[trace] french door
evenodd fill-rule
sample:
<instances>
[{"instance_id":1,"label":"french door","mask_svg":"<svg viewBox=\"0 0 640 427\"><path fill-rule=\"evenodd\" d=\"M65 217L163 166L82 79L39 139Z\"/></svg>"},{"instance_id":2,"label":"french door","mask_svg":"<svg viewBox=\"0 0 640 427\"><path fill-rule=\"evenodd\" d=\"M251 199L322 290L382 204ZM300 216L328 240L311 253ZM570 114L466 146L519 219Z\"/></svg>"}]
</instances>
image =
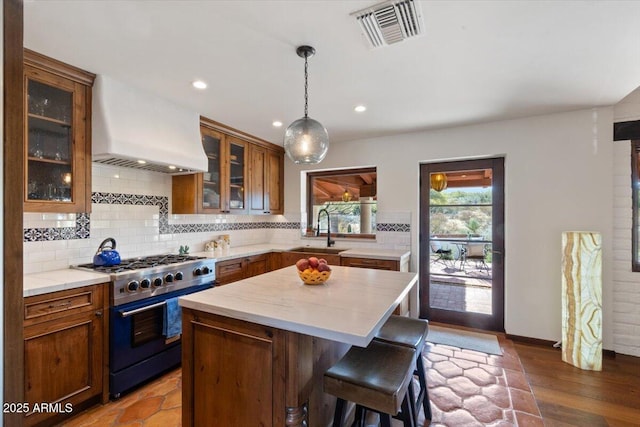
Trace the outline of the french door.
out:
<instances>
[{"instance_id":1,"label":"french door","mask_svg":"<svg viewBox=\"0 0 640 427\"><path fill-rule=\"evenodd\" d=\"M500 332L504 332L504 158L484 159L420 164L420 240L419 244L420 262L419 268L420 288L420 316L429 320Z\"/></svg>"}]
</instances>

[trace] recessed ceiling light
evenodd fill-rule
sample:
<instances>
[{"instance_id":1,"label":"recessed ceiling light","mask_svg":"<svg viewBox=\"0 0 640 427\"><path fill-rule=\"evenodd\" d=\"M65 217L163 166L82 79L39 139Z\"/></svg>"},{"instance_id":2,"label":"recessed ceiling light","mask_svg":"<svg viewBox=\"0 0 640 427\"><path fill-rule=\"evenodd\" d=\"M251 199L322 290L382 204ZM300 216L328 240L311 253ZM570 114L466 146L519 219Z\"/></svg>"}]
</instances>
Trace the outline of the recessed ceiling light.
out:
<instances>
[{"instance_id":1,"label":"recessed ceiling light","mask_svg":"<svg viewBox=\"0 0 640 427\"><path fill-rule=\"evenodd\" d=\"M280 127L284 124L280 121L273 121L272 125L275 127Z\"/></svg>"},{"instance_id":2,"label":"recessed ceiling light","mask_svg":"<svg viewBox=\"0 0 640 427\"><path fill-rule=\"evenodd\" d=\"M201 89L206 89L207 87L207 83L204 83L206 82L199 80L197 80L192 83L192 84L194 88Z\"/></svg>"},{"instance_id":3,"label":"recessed ceiling light","mask_svg":"<svg viewBox=\"0 0 640 427\"><path fill-rule=\"evenodd\" d=\"M354 107L354 111L359 112L363 112L367 110L366 106L362 105L356 105L358 106Z\"/></svg>"},{"instance_id":4,"label":"recessed ceiling light","mask_svg":"<svg viewBox=\"0 0 640 427\"><path fill-rule=\"evenodd\" d=\"M175 170L176 168L177 167L173 165L170 165L167 167L171 170Z\"/></svg>"},{"instance_id":5,"label":"recessed ceiling light","mask_svg":"<svg viewBox=\"0 0 640 427\"><path fill-rule=\"evenodd\" d=\"M137 163L141 164L145 164L148 163L144 160L137 160Z\"/></svg>"}]
</instances>

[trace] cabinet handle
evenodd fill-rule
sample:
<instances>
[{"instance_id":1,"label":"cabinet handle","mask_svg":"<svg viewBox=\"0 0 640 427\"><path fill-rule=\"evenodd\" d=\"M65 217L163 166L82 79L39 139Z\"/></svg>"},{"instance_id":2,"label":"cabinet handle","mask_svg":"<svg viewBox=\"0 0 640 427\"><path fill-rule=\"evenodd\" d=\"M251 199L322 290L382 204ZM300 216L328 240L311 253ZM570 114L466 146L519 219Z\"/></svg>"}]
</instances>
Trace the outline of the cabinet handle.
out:
<instances>
[{"instance_id":1,"label":"cabinet handle","mask_svg":"<svg viewBox=\"0 0 640 427\"><path fill-rule=\"evenodd\" d=\"M96 314L96 317L102 317L103 313L102 311L98 311L94 314Z\"/></svg>"},{"instance_id":2,"label":"cabinet handle","mask_svg":"<svg viewBox=\"0 0 640 427\"><path fill-rule=\"evenodd\" d=\"M71 301L67 301L62 303L56 304L50 304L49 307L51 309L56 308L60 308L64 307L69 306L71 305Z\"/></svg>"}]
</instances>

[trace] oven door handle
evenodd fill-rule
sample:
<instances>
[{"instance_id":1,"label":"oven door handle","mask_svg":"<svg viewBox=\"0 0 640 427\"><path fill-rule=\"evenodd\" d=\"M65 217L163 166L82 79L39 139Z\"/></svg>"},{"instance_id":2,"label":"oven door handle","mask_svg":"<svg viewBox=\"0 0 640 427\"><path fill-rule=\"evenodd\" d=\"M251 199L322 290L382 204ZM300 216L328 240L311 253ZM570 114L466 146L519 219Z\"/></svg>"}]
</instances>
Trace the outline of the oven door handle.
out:
<instances>
[{"instance_id":1,"label":"oven door handle","mask_svg":"<svg viewBox=\"0 0 640 427\"><path fill-rule=\"evenodd\" d=\"M119 311L120 316L124 318L142 312L158 307L165 305L166 304L165 300L160 302L156 303L146 306L138 308L133 310L127 311Z\"/></svg>"}]
</instances>

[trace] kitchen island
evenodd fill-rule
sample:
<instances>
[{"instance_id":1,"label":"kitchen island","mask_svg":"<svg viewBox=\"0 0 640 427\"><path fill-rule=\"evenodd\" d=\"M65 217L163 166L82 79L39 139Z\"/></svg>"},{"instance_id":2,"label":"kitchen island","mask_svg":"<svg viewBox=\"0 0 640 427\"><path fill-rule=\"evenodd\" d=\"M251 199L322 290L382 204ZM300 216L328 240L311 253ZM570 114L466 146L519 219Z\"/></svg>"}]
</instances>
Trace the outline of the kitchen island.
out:
<instances>
[{"instance_id":1,"label":"kitchen island","mask_svg":"<svg viewBox=\"0 0 640 427\"><path fill-rule=\"evenodd\" d=\"M325 284L312 286L301 284L294 265L247 279L180 298L183 314L183 426L222 425L307 426L327 426L332 420L335 398L322 392L323 373L341 358L351 345L366 346L391 314L397 305L417 283L417 274L335 266L330 279Z\"/></svg>"}]
</instances>

